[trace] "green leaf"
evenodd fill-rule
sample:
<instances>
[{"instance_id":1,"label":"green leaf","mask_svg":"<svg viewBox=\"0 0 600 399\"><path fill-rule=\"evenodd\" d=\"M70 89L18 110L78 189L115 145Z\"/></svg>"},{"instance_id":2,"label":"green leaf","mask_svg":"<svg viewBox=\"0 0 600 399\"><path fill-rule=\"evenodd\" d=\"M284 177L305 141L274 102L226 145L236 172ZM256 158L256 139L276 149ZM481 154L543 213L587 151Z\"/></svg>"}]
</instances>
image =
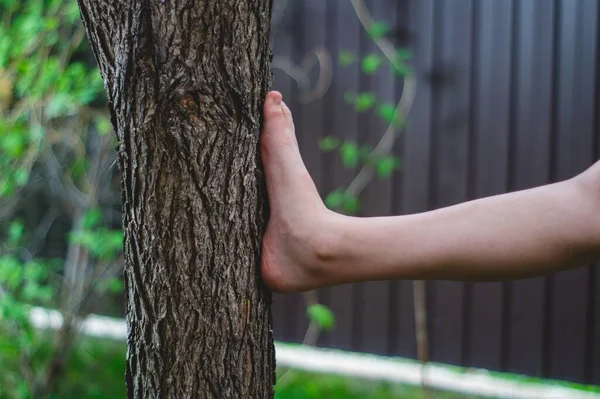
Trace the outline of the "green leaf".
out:
<instances>
[{"instance_id":1,"label":"green leaf","mask_svg":"<svg viewBox=\"0 0 600 399\"><path fill-rule=\"evenodd\" d=\"M71 173L74 178L78 178L86 172L86 166L87 166L85 158L76 159L71 168Z\"/></svg>"},{"instance_id":2,"label":"green leaf","mask_svg":"<svg viewBox=\"0 0 600 399\"><path fill-rule=\"evenodd\" d=\"M122 292L124 288L124 285L122 280L118 278L113 278L115 279L111 279L109 283L107 288L108 292L115 294L118 294Z\"/></svg>"},{"instance_id":3,"label":"green leaf","mask_svg":"<svg viewBox=\"0 0 600 399\"><path fill-rule=\"evenodd\" d=\"M27 169L21 168L16 171L14 175L14 180L16 185L21 187L27 184L29 180L29 172Z\"/></svg>"},{"instance_id":4,"label":"green leaf","mask_svg":"<svg viewBox=\"0 0 600 399\"><path fill-rule=\"evenodd\" d=\"M89 210L84 217L83 224L84 228L87 229L91 229L98 226L103 220L103 216L102 211L98 208L94 208L90 210Z\"/></svg>"},{"instance_id":5,"label":"green leaf","mask_svg":"<svg viewBox=\"0 0 600 399\"><path fill-rule=\"evenodd\" d=\"M384 36L389 32L390 28L388 24L386 22L382 21L377 21L379 22L374 22L369 28L369 35L374 39L378 39Z\"/></svg>"},{"instance_id":6,"label":"green leaf","mask_svg":"<svg viewBox=\"0 0 600 399\"><path fill-rule=\"evenodd\" d=\"M345 67L349 66L355 62L356 58L353 52L347 50L344 50L340 51L338 61L340 65L340 66Z\"/></svg>"},{"instance_id":7,"label":"green leaf","mask_svg":"<svg viewBox=\"0 0 600 399\"><path fill-rule=\"evenodd\" d=\"M394 104L388 103L384 103L386 104L382 104L378 105L377 110L377 114L384 120L388 123L392 123L395 117L396 111L396 107Z\"/></svg>"},{"instance_id":8,"label":"green leaf","mask_svg":"<svg viewBox=\"0 0 600 399\"><path fill-rule=\"evenodd\" d=\"M392 155L386 155L375 160L375 166L377 174L380 179L386 179L390 177L393 171L400 168L400 159Z\"/></svg>"},{"instance_id":9,"label":"green leaf","mask_svg":"<svg viewBox=\"0 0 600 399\"><path fill-rule=\"evenodd\" d=\"M321 151L328 152L330 152L336 149L340 145L340 141L338 138L331 136L327 136L325 137L320 139L319 143L319 147Z\"/></svg>"},{"instance_id":10,"label":"green leaf","mask_svg":"<svg viewBox=\"0 0 600 399\"><path fill-rule=\"evenodd\" d=\"M349 168L353 168L357 166L359 159L359 152L358 148L356 144L351 142L345 142L340 148L340 153L344 167Z\"/></svg>"},{"instance_id":11,"label":"green leaf","mask_svg":"<svg viewBox=\"0 0 600 399\"><path fill-rule=\"evenodd\" d=\"M49 18L44 21L44 26L45 30L51 31L56 29L59 25L59 20L56 18Z\"/></svg>"},{"instance_id":12,"label":"green leaf","mask_svg":"<svg viewBox=\"0 0 600 399\"><path fill-rule=\"evenodd\" d=\"M407 77L412 75L413 73L412 69L405 63L403 62L397 62L391 66L394 72L398 75L402 77Z\"/></svg>"},{"instance_id":13,"label":"green leaf","mask_svg":"<svg viewBox=\"0 0 600 399\"><path fill-rule=\"evenodd\" d=\"M99 293L103 293L107 292L109 293L118 294L122 292L124 287L123 282L120 278L106 278L98 281L95 285L95 291Z\"/></svg>"},{"instance_id":14,"label":"green leaf","mask_svg":"<svg viewBox=\"0 0 600 399\"><path fill-rule=\"evenodd\" d=\"M361 112L367 111L368 110L374 106L376 102L376 98L373 94L369 92L364 92L366 93L362 93L357 96L355 102L354 101L356 111Z\"/></svg>"},{"instance_id":15,"label":"green leaf","mask_svg":"<svg viewBox=\"0 0 600 399\"><path fill-rule=\"evenodd\" d=\"M4 179L0 178L0 196L7 196L11 195L14 191L14 186L11 181L7 180L9 179Z\"/></svg>"},{"instance_id":16,"label":"green leaf","mask_svg":"<svg viewBox=\"0 0 600 399\"><path fill-rule=\"evenodd\" d=\"M382 104L378 105L377 110L378 115L384 120L391 125L392 125L398 129L400 129L404 127L406 123L406 118L400 114L397 113L397 105L389 103L385 103L387 104Z\"/></svg>"},{"instance_id":17,"label":"green leaf","mask_svg":"<svg viewBox=\"0 0 600 399\"><path fill-rule=\"evenodd\" d=\"M21 239L23 235L24 231L24 224L19 221L15 221L11 223L11 224L8 231L8 238L10 242L14 244L18 243Z\"/></svg>"},{"instance_id":18,"label":"green leaf","mask_svg":"<svg viewBox=\"0 0 600 399\"><path fill-rule=\"evenodd\" d=\"M105 135L111 132L112 128L112 125L109 118L106 116L100 116L95 119L95 125L97 130L100 135Z\"/></svg>"},{"instance_id":19,"label":"green leaf","mask_svg":"<svg viewBox=\"0 0 600 399\"><path fill-rule=\"evenodd\" d=\"M340 189L334 191L329 194L328 195L325 200L325 203L327 207L333 210L337 210L338 209L342 206L344 198L344 192Z\"/></svg>"},{"instance_id":20,"label":"green leaf","mask_svg":"<svg viewBox=\"0 0 600 399\"><path fill-rule=\"evenodd\" d=\"M363 58L361 65L362 66L362 70L367 74L374 74L381 67L382 63L382 59L379 55L375 54L369 54Z\"/></svg>"},{"instance_id":21,"label":"green leaf","mask_svg":"<svg viewBox=\"0 0 600 399\"><path fill-rule=\"evenodd\" d=\"M25 148L25 144L24 140L22 136L18 134L11 134L3 138L2 137L0 144L6 155L7 155L13 158L17 158L21 156Z\"/></svg>"},{"instance_id":22,"label":"green leaf","mask_svg":"<svg viewBox=\"0 0 600 399\"><path fill-rule=\"evenodd\" d=\"M80 14L77 2L73 1L66 7L66 11L65 15L67 20L67 22L72 23L80 19Z\"/></svg>"},{"instance_id":23,"label":"green leaf","mask_svg":"<svg viewBox=\"0 0 600 399\"><path fill-rule=\"evenodd\" d=\"M411 49L407 48L401 48L403 49L398 49L395 56L395 62L403 62L407 61L413 57L413 53Z\"/></svg>"},{"instance_id":24,"label":"green leaf","mask_svg":"<svg viewBox=\"0 0 600 399\"><path fill-rule=\"evenodd\" d=\"M344 211L348 214L356 214L359 212L360 208L360 200L356 197L348 195L345 195L344 198L343 203L343 207Z\"/></svg>"},{"instance_id":25,"label":"green leaf","mask_svg":"<svg viewBox=\"0 0 600 399\"><path fill-rule=\"evenodd\" d=\"M331 331L335 326L336 321L334 313L327 306L319 304L315 304L317 305L312 305L307 308L307 314L310 320L315 323L323 330L327 331Z\"/></svg>"}]
</instances>

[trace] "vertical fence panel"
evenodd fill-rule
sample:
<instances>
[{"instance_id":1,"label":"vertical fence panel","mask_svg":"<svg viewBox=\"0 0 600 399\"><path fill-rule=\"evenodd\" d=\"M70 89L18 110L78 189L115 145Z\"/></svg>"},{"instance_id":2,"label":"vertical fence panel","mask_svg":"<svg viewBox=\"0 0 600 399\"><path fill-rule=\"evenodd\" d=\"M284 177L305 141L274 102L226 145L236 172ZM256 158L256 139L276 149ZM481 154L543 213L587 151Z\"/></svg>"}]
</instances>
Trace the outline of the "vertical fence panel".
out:
<instances>
[{"instance_id":1,"label":"vertical fence panel","mask_svg":"<svg viewBox=\"0 0 600 399\"><path fill-rule=\"evenodd\" d=\"M588 383L600 384L600 273L598 269L600 268L600 261L592 266L591 275L592 286L591 287L591 306L589 310L592 317L592 321L589 332L589 345L588 349L590 357L589 362L590 369L588 370L589 378ZM595 103L596 114L595 127L594 160L598 161L600 157L600 77L597 71L595 79L595 88L596 92ZM600 8L596 15L597 26L596 33L596 37L597 43L595 51L595 59L597 67L600 66Z\"/></svg>"},{"instance_id":2,"label":"vertical fence panel","mask_svg":"<svg viewBox=\"0 0 600 399\"><path fill-rule=\"evenodd\" d=\"M301 56L296 61L310 77L310 87L305 87L301 95L302 100L294 115L294 119L297 123L297 134L302 137L299 143L301 154L308 171L321 195L326 194L325 182L326 178L326 170L324 170L324 158L319 148L319 140L323 133L324 110L324 103L321 93L317 93L312 89L316 86L319 76L325 72L320 69L321 65L315 61L312 67L307 63L311 59L315 60L315 52L325 50L325 40L327 23L326 18L326 3L321 0L304 0L302 4L302 12L296 15L301 21L303 31L301 45ZM322 301L325 291L321 292L307 293L306 296L314 296L318 302ZM302 319L307 320L306 314L301 314ZM306 98L308 93L314 93L310 98ZM304 309L308 305L308 301L304 301Z\"/></svg>"},{"instance_id":3,"label":"vertical fence panel","mask_svg":"<svg viewBox=\"0 0 600 399\"><path fill-rule=\"evenodd\" d=\"M402 186L397 188L401 195L399 207L395 209L398 213L410 214L426 211L430 202L430 186L431 152L432 86L429 81L433 67L435 0L410 0L407 7L410 14L408 32L410 44L414 51L413 67L416 73L417 89L411 112L408 116L410 121L402 138L403 149L402 156ZM413 283L408 281L396 282L393 308L398 310L393 323L392 353L402 356L417 357L414 314Z\"/></svg>"},{"instance_id":4,"label":"vertical fence panel","mask_svg":"<svg viewBox=\"0 0 600 399\"><path fill-rule=\"evenodd\" d=\"M362 301L359 305L361 322L359 326L361 340L357 348L362 351L383 354L387 353L389 346L389 314L390 282L386 281L361 283ZM386 216L391 214L392 187L389 180L384 181L374 178L366 188L361 198L361 215L366 216ZM365 84L364 89L374 94L377 100L377 105L384 104L395 104L395 75L389 66L389 61L383 60L381 68L372 74L368 74L364 69L361 73ZM373 147L377 144L386 131L389 125L377 114L377 106L362 116L359 133L360 144ZM395 0L379 0L370 4L369 10L375 21L395 26ZM362 36L366 45L360 57L372 56L384 57L372 39L368 38L363 28Z\"/></svg>"},{"instance_id":5,"label":"vertical fence panel","mask_svg":"<svg viewBox=\"0 0 600 399\"><path fill-rule=\"evenodd\" d=\"M333 78L331 85L320 102L323 110L323 123L321 132L321 137L334 136L336 129L335 119L336 107L336 91L338 87L336 83L336 68L338 55L337 53L335 32L337 20L337 10L335 1L325 1L324 14L323 20L325 37L323 38L324 48L331 56L332 65L329 65L330 71L321 70L321 73L331 72ZM339 158L334 152L326 152L322 154L323 160L322 184L320 188L322 198L326 198L329 192L335 189L335 185L339 183L336 178L335 169ZM335 293L329 288L321 288L319 292L320 301L331 308L332 295ZM335 345L330 332L325 331L320 334L318 345L326 347ZM338 320L334 329L347 328L340 324Z\"/></svg>"},{"instance_id":6,"label":"vertical fence panel","mask_svg":"<svg viewBox=\"0 0 600 399\"><path fill-rule=\"evenodd\" d=\"M553 3L546 0L525 0L517 3L517 23L516 30L518 31L515 94L513 101L514 133L514 163L512 167L512 190L521 190L548 183L550 167L550 146L553 46L554 16L555 12ZM539 278L511 283L511 289L509 317L508 358L507 371L541 376L544 353L544 296L545 278Z\"/></svg>"},{"instance_id":7,"label":"vertical fence panel","mask_svg":"<svg viewBox=\"0 0 600 399\"><path fill-rule=\"evenodd\" d=\"M557 65L555 107L556 126L554 156L555 179L562 180L575 176L589 166L592 160L595 88L593 84L595 77L595 62L593 56L596 45L596 5L586 1L561 2L558 50L556 59ZM553 377L575 381L583 381L584 377L586 331L588 319L587 307L589 268L580 268L553 276L551 308L551 328L550 343L551 353L549 371Z\"/></svg>"},{"instance_id":8,"label":"vertical fence panel","mask_svg":"<svg viewBox=\"0 0 600 399\"><path fill-rule=\"evenodd\" d=\"M356 142L358 137L357 118L355 111L344 99L344 93L348 91L358 92L359 70L358 65L343 67L335 62L334 73L334 79L332 89L335 108L333 112L335 135L341 140L347 140ZM343 285L345 286L332 287L329 292L329 303L336 316L338 323L336 329L329 334L330 340L329 344L338 348L349 350L353 349L354 326L358 323L355 306L356 300L356 294L354 285ZM331 2L335 5L335 35L336 47L331 49L334 60L336 61L340 51L347 50L357 53L361 28L356 15L349 1L342 0L335 0ZM347 185L354 173L343 168L338 157L333 169L333 178L335 187Z\"/></svg>"},{"instance_id":9,"label":"vertical fence panel","mask_svg":"<svg viewBox=\"0 0 600 399\"><path fill-rule=\"evenodd\" d=\"M438 1L437 6L442 8L441 17L441 31L437 38L442 42L437 54L441 75L440 86L437 91L439 112L436 116L434 128L435 140L435 156L438 160L434 174L434 201L432 205L437 208L463 202L467 198L470 122L470 84L473 0L466 0L457 2ZM434 360L448 363L457 364L462 361L464 316L464 283L452 282L433 282L433 300L430 308L432 312L432 356Z\"/></svg>"},{"instance_id":10,"label":"vertical fence panel","mask_svg":"<svg viewBox=\"0 0 600 399\"><path fill-rule=\"evenodd\" d=\"M473 114L475 123L473 136L476 155L474 165L474 196L485 197L506 192L508 184L508 162L509 156L511 82L513 15L513 1L505 1L483 0L478 3L477 28L473 35L477 38L475 83L475 93ZM503 351L503 283L472 284L467 306L469 310L467 342L466 343L467 355L465 361L476 367L500 369Z\"/></svg>"}]
</instances>

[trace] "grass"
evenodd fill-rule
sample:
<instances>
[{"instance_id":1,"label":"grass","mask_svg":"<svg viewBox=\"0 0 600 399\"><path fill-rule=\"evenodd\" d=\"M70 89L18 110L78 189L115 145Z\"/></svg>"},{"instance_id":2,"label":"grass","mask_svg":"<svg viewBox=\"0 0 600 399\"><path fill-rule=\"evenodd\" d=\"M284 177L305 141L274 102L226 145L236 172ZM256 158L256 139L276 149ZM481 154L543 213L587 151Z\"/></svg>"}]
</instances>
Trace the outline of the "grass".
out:
<instances>
[{"instance_id":1,"label":"grass","mask_svg":"<svg viewBox=\"0 0 600 399\"><path fill-rule=\"evenodd\" d=\"M52 399L76 399L83 398L96 399L126 398L125 373L125 361L126 347L124 342L86 337L79 341L70 356L67 372L58 383ZM426 396L421 388L401 384L300 371L279 369L278 374L280 381L276 387L275 399L386 399L391 398L414 399L482 399L484 398L448 392L435 391ZM534 382L596 392L600 392L600 386L586 386L559 381L551 381L502 373L490 372L494 377L522 382ZM48 334L39 334L41 346L38 346L35 364L40 365L50 354L50 340ZM456 371L466 372L466 368L450 367ZM286 372L285 378L280 377ZM18 368L12 371L18 373Z\"/></svg>"}]
</instances>

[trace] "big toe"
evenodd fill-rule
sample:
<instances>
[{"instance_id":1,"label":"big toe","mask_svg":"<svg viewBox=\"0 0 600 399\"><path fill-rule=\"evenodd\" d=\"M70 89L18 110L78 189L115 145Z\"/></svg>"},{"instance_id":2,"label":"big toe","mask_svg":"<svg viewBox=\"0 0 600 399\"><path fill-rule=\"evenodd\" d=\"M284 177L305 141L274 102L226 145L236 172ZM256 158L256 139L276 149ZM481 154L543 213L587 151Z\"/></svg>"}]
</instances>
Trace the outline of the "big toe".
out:
<instances>
[{"instance_id":1,"label":"big toe","mask_svg":"<svg viewBox=\"0 0 600 399\"><path fill-rule=\"evenodd\" d=\"M273 91L267 95L264 105L264 125L261 139L266 147L276 146L288 143L295 143L294 130L293 122L291 120L291 114L289 110L282 101L282 97L279 92Z\"/></svg>"}]
</instances>

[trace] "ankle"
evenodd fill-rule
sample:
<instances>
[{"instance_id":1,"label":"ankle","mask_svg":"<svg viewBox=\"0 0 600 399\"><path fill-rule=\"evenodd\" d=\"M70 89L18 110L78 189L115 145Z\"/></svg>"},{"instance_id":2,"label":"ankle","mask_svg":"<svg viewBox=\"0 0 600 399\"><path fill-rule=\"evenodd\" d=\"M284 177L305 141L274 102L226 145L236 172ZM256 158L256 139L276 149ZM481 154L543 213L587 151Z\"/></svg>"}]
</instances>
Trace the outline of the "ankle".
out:
<instances>
[{"instance_id":1,"label":"ankle","mask_svg":"<svg viewBox=\"0 0 600 399\"><path fill-rule=\"evenodd\" d=\"M342 226L345 216L326 209L321 215L317 224L307 239L309 251L309 261L306 266L306 271L317 286L336 284L334 270L335 266L339 261L343 252L343 230Z\"/></svg>"}]
</instances>

